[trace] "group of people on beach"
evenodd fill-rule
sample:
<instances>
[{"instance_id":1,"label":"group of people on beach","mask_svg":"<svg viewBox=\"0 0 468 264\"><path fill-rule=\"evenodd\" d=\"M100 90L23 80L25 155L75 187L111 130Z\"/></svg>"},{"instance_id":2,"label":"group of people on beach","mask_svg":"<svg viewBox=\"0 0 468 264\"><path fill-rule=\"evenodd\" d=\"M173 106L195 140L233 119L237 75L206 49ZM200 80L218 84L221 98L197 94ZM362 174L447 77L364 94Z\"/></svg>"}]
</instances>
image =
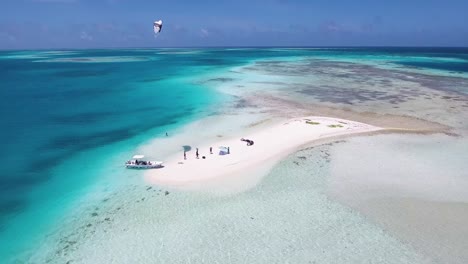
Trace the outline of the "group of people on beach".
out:
<instances>
[{"instance_id":1,"label":"group of people on beach","mask_svg":"<svg viewBox=\"0 0 468 264\"><path fill-rule=\"evenodd\" d=\"M200 149L196 148L196 152L195 154L197 159L199 159L199 150ZM184 150L184 160L188 159L187 158L187 152L188 151ZM210 154L213 154L213 148L211 147L209 148ZM230 149L231 148L227 147L227 154L230 154ZM202 156L203 159L205 159L205 156Z\"/></svg>"},{"instance_id":2,"label":"group of people on beach","mask_svg":"<svg viewBox=\"0 0 468 264\"><path fill-rule=\"evenodd\" d=\"M241 138L241 141L243 141L247 143L247 146L251 146L254 145L254 141L249 139ZM230 147L226 147L225 150L227 151L223 153L225 154L221 154L221 151L219 155L230 154ZM199 150L197 147L196 150L195 154L197 159L199 159ZM187 150L184 150L183 157L184 155L184 160L188 159L187 158ZM213 149L211 146L209 149L210 154L213 154ZM203 156L201 157L204 159L207 157ZM168 136L168 134L166 131L166 136Z\"/></svg>"}]
</instances>

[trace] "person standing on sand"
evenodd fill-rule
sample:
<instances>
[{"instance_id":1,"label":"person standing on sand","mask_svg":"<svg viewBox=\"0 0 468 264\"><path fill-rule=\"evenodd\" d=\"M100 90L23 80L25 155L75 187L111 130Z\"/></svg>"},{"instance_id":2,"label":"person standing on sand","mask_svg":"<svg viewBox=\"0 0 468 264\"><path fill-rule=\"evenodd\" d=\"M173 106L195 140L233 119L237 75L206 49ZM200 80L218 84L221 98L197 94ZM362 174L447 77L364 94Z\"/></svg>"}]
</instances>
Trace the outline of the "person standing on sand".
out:
<instances>
[{"instance_id":1,"label":"person standing on sand","mask_svg":"<svg viewBox=\"0 0 468 264\"><path fill-rule=\"evenodd\" d=\"M196 147L196 157L198 160L199 156L198 147L197 149Z\"/></svg>"},{"instance_id":2,"label":"person standing on sand","mask_svg":"<svg viewBox=\"0 0 468 264\"><path fill-rule=\"evenodd\" d=\"M210 154L214 154L212 152L212 147L210 147Z\"/></svg>"},{"instance_id":3,"label":"person standing on sand","mask_svg":"<svg viewBox=\"0 0 468 264\"><path fill-rule=\"evenodd\" d=\"M186 151L184 151L184 160L186 160Z\"/></svg>"},{"instance_id":4,"label":"person standing on sand","mask_svg":"<svg viewBox=\"0 0 468 264\"><path fill-rule=\"evenodd\" d=\"M230 154L230 149L231 148L227 147L227 154Z\"/></svg>"}]
</instances>

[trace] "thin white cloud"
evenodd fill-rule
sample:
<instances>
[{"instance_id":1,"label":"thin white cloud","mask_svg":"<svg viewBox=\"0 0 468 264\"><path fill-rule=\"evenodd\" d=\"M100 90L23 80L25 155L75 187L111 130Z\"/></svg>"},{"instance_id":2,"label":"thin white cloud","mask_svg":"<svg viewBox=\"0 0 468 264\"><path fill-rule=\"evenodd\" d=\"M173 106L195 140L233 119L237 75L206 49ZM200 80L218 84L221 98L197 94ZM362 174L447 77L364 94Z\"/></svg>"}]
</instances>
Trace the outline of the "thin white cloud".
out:
<instances>
[{"instance_id":1,"label":"thin white cloud","mask_svg":"<svg viewBox=\"0 0 468 264\"><path fill-rule=\"evenodd\" d=\"M31 0L34 2L52 3L74 3L79 1L77 0Z\"/></svg>"},{"instance_id":2,"label":"thin white cloud","mask_svg":"<svg viewBox=\"0 0 468 264\"><path fill-rule=\"evenodd\" d=\"M0 40L4 40L7 41L12 42L16 41L16 37L8 33L6 33L0 32Z\"/></svg>"},{"instance_id":3,"label":"thin white cloud","mask_svg":"<svg viewBox=\"0 0 468 264\"><path fill-rule=\"evenodd\" d=\"M200 31L201 36L203 37L207 37L211 34L210 33L207 29L203 28L201 28Z\"/></svg>"},{"instance_id":4,"label":"thin white cloud","mask_svg":"<svg viewBox=\"0 0 468 264\"><path fill-rule=\"evenodd\" d=\"M82 31L80 34L80 39L88 41L92 41L93 40L93 36L92 36L85 31Z\"/></svg>"}]
</instances>

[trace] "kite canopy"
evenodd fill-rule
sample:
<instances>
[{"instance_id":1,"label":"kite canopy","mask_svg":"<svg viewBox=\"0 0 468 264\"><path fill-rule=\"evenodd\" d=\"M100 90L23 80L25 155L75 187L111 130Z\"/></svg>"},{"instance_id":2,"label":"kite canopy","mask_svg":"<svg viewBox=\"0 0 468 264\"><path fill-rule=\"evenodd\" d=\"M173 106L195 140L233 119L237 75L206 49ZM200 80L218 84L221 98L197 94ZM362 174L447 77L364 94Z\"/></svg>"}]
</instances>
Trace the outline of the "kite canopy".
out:
<instances>
[{"instance_id":1,"label":"kite canopy","mask_svg":"<svg viewBox=\"0 0 468 264\"><path fill-rule=\"evenodd\" d=\"M153 24L154 33L157 34L161 31L163 23L162 20L157 20L159 21L155 21Z\"/></svg>"}]
</instances>

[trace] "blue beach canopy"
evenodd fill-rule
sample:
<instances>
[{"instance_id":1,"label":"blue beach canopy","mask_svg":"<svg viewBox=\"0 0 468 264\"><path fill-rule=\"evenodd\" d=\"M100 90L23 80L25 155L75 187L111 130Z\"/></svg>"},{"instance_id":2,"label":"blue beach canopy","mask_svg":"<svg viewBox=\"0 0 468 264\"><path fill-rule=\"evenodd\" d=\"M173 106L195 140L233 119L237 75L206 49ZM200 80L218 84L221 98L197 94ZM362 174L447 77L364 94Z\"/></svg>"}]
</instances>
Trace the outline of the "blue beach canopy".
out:
<instances>
[{"instance_id":1,"label":"blue beach canopy","mask_svg":"<svg viewBox=\"0 0 468 264\"><path fill-rule=\"evenodd\" d=\"M228 154L228 148L223 146L221 146L220 145L219 150L220 148L219 155L224 155Z\"/></svg>"}]
</instances>

